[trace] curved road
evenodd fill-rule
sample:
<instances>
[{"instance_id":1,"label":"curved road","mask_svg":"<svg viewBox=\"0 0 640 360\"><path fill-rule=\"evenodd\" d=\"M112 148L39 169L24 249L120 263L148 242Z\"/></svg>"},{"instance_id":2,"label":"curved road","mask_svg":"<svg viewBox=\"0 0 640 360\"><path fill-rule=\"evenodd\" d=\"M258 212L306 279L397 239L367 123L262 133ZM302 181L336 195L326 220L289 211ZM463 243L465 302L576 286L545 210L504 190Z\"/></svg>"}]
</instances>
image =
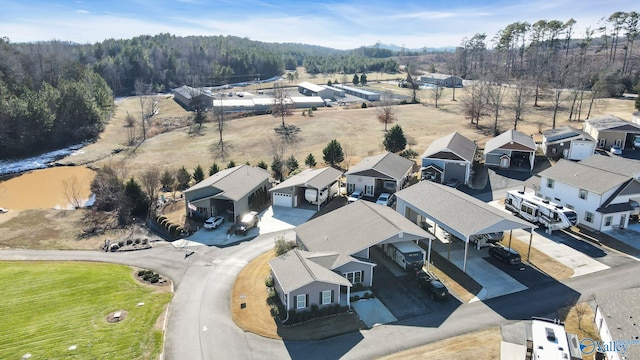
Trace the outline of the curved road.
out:
<instances>
[{"instance_id":1,"label":"curved road","mask_svg":"<svg viewBox=\"0 0 640 360\"><path fill-rule=\"evenodd\" d=\"M135 252L109 253L93 251L0 250L0 260L77 260L119 263L153 270L171 278L174 284L175 294L170 306L164 353L165 359L300 359L369 359L428 343L515 320L529 319L533 316L545 316L578 299L586 300L594 293L608 292L640 286L640 278L636 275L640 269L640 262L634 261L610 269L560 282L548 282L524 291L485 301L460 305L455 311L445 314L431 314L321 341L278 341L243 332L231 321L230 306L230 292L237 274L252 259L272 248L275 236L283 234L290 239L295 235L292 230L262 235L250 241L224 248L200 246L191 249L197 252L185 258L185 250L177 249L167 243L155 243L153 249Z\"/></svg>"}]
</instances>

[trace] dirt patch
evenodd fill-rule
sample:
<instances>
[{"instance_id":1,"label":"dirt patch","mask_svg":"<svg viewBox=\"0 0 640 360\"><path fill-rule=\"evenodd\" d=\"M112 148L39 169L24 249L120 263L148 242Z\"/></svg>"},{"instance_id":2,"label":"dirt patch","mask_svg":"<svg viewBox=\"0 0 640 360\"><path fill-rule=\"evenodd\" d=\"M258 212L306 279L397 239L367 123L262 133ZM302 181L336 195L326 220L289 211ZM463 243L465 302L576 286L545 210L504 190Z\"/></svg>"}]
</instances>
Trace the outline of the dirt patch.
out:
<instances>
[{"instance_id":1,"label":"dirt patch","mask_svg":"<svg viewBox=\"0 0 640 360\"><path fill-rule=\"evenodd\" d=\"M117 310L119 311L115 311L108 314L105 320L109 323L116 323L124 320L128 314L129 313L125 310Z\"/></svg>"},{"instance_id":2,"label":"dirt patch","mask_svg":"<svg viewBox=\"0 0 640 360\"><path fill-rule=\"evenodd\" d=\"M574 273L573 269L572 269L533 247L531 247L531 253L528 262L533 266L549 276L557 280L563 280L572 277ZM511 243L511 247L520 253L523 262L527 262L527 255L529 251L529 242L520 239L516 237L512 237ZM504 246L509 246L509 237L507 234L501 242Z\"/></svg>"},{"instance_id":3,"label":"dirt patch","mask_svg":"<svg viewBox=\"0 0 640 360\"><path fill-rule=\"evenodd\" d=\"M381 358L385 360L408 359L426 359L437 360L460 359L491 360L500 358L501 335L499 327L493 327L484 330L443 340L386 356Z\"/></svg>"},{"instance_id":4,"label":"dirt patch","mask_svg":"<svg viewBox=\"0 0 640 360\"><path fill-rule=\"evenodd\" d=\"M595 314L589 302L582 302L574 305L559 309L558 314L560 318L564 323L566 332L578 335L579 339L590 338L596 341L600 341L601 339L595 324ZM595 354L583 354L583 360L593 360Z\"/></svg>"}]
</instances>

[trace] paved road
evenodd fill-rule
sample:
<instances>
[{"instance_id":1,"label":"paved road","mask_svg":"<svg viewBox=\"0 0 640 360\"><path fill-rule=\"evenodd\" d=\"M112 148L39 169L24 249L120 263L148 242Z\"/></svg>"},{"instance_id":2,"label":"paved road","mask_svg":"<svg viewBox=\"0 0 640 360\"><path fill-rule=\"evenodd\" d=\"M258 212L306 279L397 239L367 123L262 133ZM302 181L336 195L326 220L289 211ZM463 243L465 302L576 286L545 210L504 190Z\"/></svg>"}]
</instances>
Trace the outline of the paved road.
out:
<instances>
[{"instance_id":1,"label":"paved road","mask_svg":"<svg viewBox=\"0 0 640 360\"><path fill-rule=\"evenodd\" d=\"M161 273L171 278L175 286L175 295L170 307L170 314L166 336L165 359L213 359L222 358L245 359L337 359L368 359L511 321L528 319L532 316L545 316L577 299L587 300L591 294L640 286L640 262L628 262L614 268L559 282L546 282L524 291L480 302L461 304L451 311L431 313L363 331L344 335L321 341L296 342L272 340L241 331L231 320L229 295L234 279L245 264L272 247L275 233L260 236L251 241L224 248L197 247L194 254L185 259L185 252L165 243L160 243L150 250L126 253L106 253L90 251L56 251L10 250L0 251L0 260L78 260L111 262L147 268ZM287 231L285 236L290 237L292 231Z\"/></svg>"}]
</instances>

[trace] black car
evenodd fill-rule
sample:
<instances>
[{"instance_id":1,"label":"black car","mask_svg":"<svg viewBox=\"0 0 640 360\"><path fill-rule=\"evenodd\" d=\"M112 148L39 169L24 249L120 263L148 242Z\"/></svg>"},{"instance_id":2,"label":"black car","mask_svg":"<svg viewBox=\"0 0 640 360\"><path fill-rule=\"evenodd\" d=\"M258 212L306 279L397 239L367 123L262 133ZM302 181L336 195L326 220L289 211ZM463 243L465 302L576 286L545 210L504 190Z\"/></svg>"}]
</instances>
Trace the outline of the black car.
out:
<instances>
[{"instance_id":1,"label":"black car","mask_svg":"<svg viewBox=\"0 0 640 360\"><path fill-rule=\"evenodd\" d=\"M521 263L521 257L519 253L515 250L511 248L508 248L500 246L494 246L489 249L489 254L494 257L508 264L513 265L517 265Z\"/></svg>"},{"instance_id":2,"label":"black car","mask_svg":"<svg viewBox=\"0 0 640 360\"><path fill-rule=\"evenodd\" d=\"M447 299L448 291L446 287L438 280L429 274L421 270L417 273L416 278L419 286L428 293L432 299L441 300Z\"/></svg>"}]
</instances>

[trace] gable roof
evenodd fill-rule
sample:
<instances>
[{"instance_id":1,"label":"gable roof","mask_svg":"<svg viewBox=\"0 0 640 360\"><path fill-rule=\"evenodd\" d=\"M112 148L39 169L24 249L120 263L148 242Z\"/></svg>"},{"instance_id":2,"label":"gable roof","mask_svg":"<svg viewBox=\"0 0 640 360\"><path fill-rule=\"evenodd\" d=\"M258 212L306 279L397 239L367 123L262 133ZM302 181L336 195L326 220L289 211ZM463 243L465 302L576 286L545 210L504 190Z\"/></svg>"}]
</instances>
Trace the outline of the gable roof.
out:
<instances>
[{"instance_id":1,"label":"gable roof","mask_svg":"<svg viewBox=\"0 0 640 360\"><path fill-rule=\"evenodd\" d=\"M389 207L361 200L335 210L298 226L294 229L298 238L308 251L315 252L335 252L340 254L340 258L335 261L333 267L339 266L346 261L347 257L388 239L402 234L410 239L424 239L433 238L433 236Z\"/></svg>"},{"instance_id":2,"label":"gable roof","mask_svg":"<svg viewBox=\"0 0 640 360\"><path fill-rule=\"evenodd\" d=\"M446 154L439 154L442 152L448 152L452 153L461 159L470 163L473 163L477 147L475 143L457 132L455 132L440 138L432 142L425 152L423 153L422 158L437 158L452 159L446 157Z\"/></svg>"},{"instance_id":3,"label":"gable roof","mask_svg":"<svg viewBox=\"0 0 640 360\"><path fill-rule=\"evenodd\" d=\"M559 128L547 130L542 133L545 143L552 143L560 141L568 141L576 139L581 139L591 141L595 141L593 137L587 133L582 130L569 126L565 126Z\"/></svg>"},{"instance_id":4,"label":"gable roof","mask_svg":"<svg viewBox=\"0 0 640 360\"><path fill-rule=\"evenodd\" d=\"M626 132L631 131L640 131L640 125L630 122L616 116L612 115L608 115L604 116L601 116L591 119L585 121L585 125L589 125L595 129L599 131L601 130Z\"/></svg>"},{"instance_id":5,"label":"gable roof","mask_svg":"<svg viewBox=\"0 0 640 360\"><path fill-rule=\"evenodd\" d=\"M221 191L214 197L223 197L230 200L237 201L244 197L247 193L255 188L265 181L269 179L270 175L267 171L261 168L245 165L241 165L232 168L223 170L207 178L184 191L185 194L195 190L209 187Z\"/></svg>"},{"instance_id":6,"label":"gable roof","mask_svg":"<svg viewBox=\"0 0 640 360\"><path fill-rule=\"evenodd\" d=\"M612 339L634 339L638 334L638 327L637 323L640 316L640 304L637 300L640 296L640 288L632 288L630 289L620 290L612 292L600 293L596 294L595 299L599 310L601 311ZM628 359L640 359L640 346L629 346L624 356Z\"/></svg>"},{"instance_id":7,"label":"gable roof","mask_svg":"<svg viewBox=\"0 0 640 360\"><path fill-rule=\"evenodd\" d=\"M430 218L451 233L465 241L472 235L517 229L530 229L535 226L510 214L481 201L456 189L429 181L422 181L396 193L397 198L424 212Z\"/></svg>"},{"instance_id":8,"label":"gable roof","mask_svg":"<svg viewBox=\"0 0 640 360\"><path fill-rule=\"evenodd\" d=\"M388 152L364 158L357 164L344 174L347 175L360 175L371 176L377 173L388 176L390 178L397 180L401 179L415 164L415 162L393 153Z\"/></svg>"},{"instance_id":9,"label":"gable roof","mask_svg":"<svg viewBox=\"0 0 640 360\"><path fill-rule=\"evenodd\" d=\"M607 156L596 154L580 161L579 164L609 172L630 177L636 177L640 176L640 161L636 160L626 159L619 156Z\"/></svg>"},{"instance_id":10,"label":"gable roof","mask_svg":"<svg viewBox=\"0 0 640 360\"><path fill-rule=\"evenodd\" d=\"M629 176L627 176L601 169L591 166L585 165L582 161L577 163L566 159L560 159L555 165L539 173L540 177L545 177L571 185L575 187L588 190L598 194L602 194L607 191L624 183L629 180Z\"/></svg>"},{"instance_id":11,"label":"gable roof","mask_svg":"<svg viewBox=\"0 0 640 360\"><path fill-rule=\"evenodd\" d=\"M287 179L269 190L272 191L295 186L303 186L317 189L321 189L326 187L338 179L342 175L342 171L336 169L332 167L327 167L319 169L306 169L299 173Z\"/></svg>"},{"instance_id":12,"label":"gable roof","mask_svg":"<svg viewBox=\"0 0 640 360\"><path fill-rule=\"evenodd\" d=\"M532 137L520 132L512 130L509 130L490 140L486 143L484 151L485 154L500 148L511 149L525 151L531 151L535 152L536 148L536 144Z\"/></svg>"},{"instance_id":13,"label":"gable roof","mask_svg":"<svg viewBox=\"0 0 640 360\"><path fill-rule=\"evenodd\" d=\"M297 249L294 249L269 261L272 270L284 292L288 293L308 284L315 282L323 282L342 285L351 287L351 283L345 278L323 266L316 263L310 259L316 254Z\"/></svg>"}]
</instances>

